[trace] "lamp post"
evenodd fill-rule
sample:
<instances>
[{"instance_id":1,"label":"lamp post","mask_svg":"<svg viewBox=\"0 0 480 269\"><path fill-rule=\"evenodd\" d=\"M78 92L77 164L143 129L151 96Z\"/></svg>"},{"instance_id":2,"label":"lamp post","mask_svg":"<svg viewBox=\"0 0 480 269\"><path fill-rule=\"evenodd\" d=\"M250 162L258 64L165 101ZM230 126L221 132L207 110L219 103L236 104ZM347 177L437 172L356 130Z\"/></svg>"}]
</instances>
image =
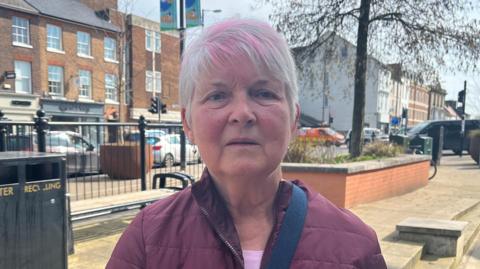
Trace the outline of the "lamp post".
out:
<instances>
[{"instance_id":1,"label":"lamp post","mask_svg":"<svg viewBox=\"0 0 480 269\"><path fill-rule=\"evenodd\" d=\"M202 9L201 12L201 20L202 28L204 28L204 22L205 24L204 18L205 20L205 12L219 13L223 11L220 9L212 9L214 10L208 9Z\"/></svg>"}]
</instances>

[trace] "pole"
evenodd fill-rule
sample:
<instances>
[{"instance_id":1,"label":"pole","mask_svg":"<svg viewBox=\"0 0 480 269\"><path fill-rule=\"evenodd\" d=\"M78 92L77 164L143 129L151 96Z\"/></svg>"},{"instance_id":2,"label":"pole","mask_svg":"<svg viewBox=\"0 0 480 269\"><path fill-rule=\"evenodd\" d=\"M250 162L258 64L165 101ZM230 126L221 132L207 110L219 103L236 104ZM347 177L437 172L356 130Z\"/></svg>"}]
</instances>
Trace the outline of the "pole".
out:
<instances>
[{"instance_id":1,"label":"pole","mask_svg":"<svg viewBox=\"0 0 480 269\"><path fill-rule=\"evenodd\" d=\"M184 16L185 0L180 0L180 7L179 11L180 21L179 33L180 39L180 58L182 57L184 48L185 38L185 20Z\"/></svg>"},{"instance_id":2,"label":"pole","mask_svg":"<svg viewBox=\"0 0 480 269\"><path fill-rule=\"evenodd\" d=\"M461 135L460 152L459 157L462 157L463 155L463 151L465 135L465 114L466 100L466 96L467 82L465 79L464 84L464 94L462 106L461 125Z\"/></svg>"},{"instance_id":3,"label":"pole","mask_svg":"<svg viewBox=\"0 0 480 269\"><path fill-rule=\"evenodd\" d=\"M140 133L140 151L141 181L141 190L144 191L146 190L146 153L145 146L146 148L145 130L147 126L147 123L143 115L141 115L138 122L138 126Z\"/></svg>"}]
</instances>

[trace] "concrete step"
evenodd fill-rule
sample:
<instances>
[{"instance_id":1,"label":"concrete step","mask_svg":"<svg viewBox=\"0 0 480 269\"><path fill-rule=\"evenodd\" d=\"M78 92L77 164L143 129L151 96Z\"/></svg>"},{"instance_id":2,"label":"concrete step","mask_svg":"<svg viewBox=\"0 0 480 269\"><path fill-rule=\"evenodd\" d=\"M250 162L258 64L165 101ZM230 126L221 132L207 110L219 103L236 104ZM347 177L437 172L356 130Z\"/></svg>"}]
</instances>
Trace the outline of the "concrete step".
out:
<instances>
[{"instance_id":1,"label":"concrete step","mask_svg":"<svg viewBox=\"0 0 480 269\"><path fill-rule=\"evenodd\" d=\"M456 220L469 222L468 224L463 232L464 242L464 247L463 254L467 253L473 244L475 239L480 231L480 207L477 202L476 205L471 207L466 208L465 212L462 212L457 215L459 216ZM453 257L444 257L442 258L431 255L424 255L418 263L415 269L453 269L457 268L463 258L456 259Z\"/></svg>"},{"instance_id":2,"label":"concrete step","mask_svg":"<svg viewBox=\"0 0 480 269\"><path fill-rule=\"evenodd\" d=\"M461 198L454 203L450 203L442 205L438 210L434 212L428 217L431 218L441 219L448 220L460 220L463 216L476 208L480 205L480 201L477 199L465 198Z\"/></svg>"},{"instance_id":3,"label":"concrete step","mask_svg":"<svg viewBox=\"0 0 480 269\"><path fill-rule=\"evenodd\" d=\"M469 222L469 224L466 228L464 232L464 253L467 253L470 248L474 242L475 238L476 238L480 231L480 205L473 210L463 216L462 216L460 220Z\"/></svg>"},{"instance_id":4,"label":"concrete step","mask_svg":"<svg viewBox=\"0 0 480 269\"><path fill-rule=\"evenodd\" d=\"M420 258L422 253L423 244L412 242L403 241L397 240L399 241L380 241L383 255L387 264L387 268L392 269L414 269Z\"/></svg>"},{"instance_id":5,"label":"concrete step","mask_svg":"<svg viewBox=\"0 0 480 269\"><path fill-rule=\"evenodd\" d=\"M454 269L455 267L455 258L453 257L438 257L431 255L425 255L418 263L415 269Z\"/></svg>"}]
</instances>

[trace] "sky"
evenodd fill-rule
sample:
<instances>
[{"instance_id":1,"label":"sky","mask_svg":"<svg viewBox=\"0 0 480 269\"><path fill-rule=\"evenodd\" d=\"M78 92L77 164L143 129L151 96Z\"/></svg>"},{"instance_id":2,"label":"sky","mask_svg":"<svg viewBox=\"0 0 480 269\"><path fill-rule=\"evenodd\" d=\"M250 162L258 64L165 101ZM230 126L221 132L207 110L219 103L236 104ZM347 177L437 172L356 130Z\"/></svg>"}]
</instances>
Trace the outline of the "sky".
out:
<instances>
[{"instance_id":1,"label":"sky","mask_svg":"<svg viewBox=\"0 0 480 269\"><path fill-rule=\"evenodd\" d=\"M238 0L234 1L228 0L202 0L202 9L210 10L217 9L223 10L219 13L205 11L205 25L207 26L223 19L232 17L255 18L268 21L268 17L269 11L268 7L254 8L254 0ZM440 76L440 81L443 87L447 92L446 100L456 100L458 91L463 90L464 81L467 80L467 100L466 113L480 116L480 74L476 74L459 72L454 73L441 71ZM131 12L137 15L145 17L154 20L159 21L159 6L160 0L134 0L131 8ZM189 37L195 36L201 30L200 26L187 31L187 42ZM119 8L122 9L122 0L119 0Z\"/></svg>"}]
</instances>

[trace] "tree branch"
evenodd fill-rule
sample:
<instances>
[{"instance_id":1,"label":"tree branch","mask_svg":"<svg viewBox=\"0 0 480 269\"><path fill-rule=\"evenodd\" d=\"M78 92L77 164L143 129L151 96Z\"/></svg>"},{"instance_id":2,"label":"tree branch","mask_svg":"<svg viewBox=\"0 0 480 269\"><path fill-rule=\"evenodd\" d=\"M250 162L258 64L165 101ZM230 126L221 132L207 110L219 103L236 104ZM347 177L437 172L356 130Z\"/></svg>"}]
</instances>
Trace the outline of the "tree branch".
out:
<instances>
[{"instance_id":1,"label":"tree branch","mask_svg":"<svg viewBox=\"0 0 480 269\"><path fill-rule=\"evenodd\" d=\"M377 16L370 19L369 22L370 23L375 22L373 21L384 20L390 20L401 19L399 18L403 15L402 14L398 12L394 12L392 13L388 13L380 15Z\"/></svg>"}]
</instances>

